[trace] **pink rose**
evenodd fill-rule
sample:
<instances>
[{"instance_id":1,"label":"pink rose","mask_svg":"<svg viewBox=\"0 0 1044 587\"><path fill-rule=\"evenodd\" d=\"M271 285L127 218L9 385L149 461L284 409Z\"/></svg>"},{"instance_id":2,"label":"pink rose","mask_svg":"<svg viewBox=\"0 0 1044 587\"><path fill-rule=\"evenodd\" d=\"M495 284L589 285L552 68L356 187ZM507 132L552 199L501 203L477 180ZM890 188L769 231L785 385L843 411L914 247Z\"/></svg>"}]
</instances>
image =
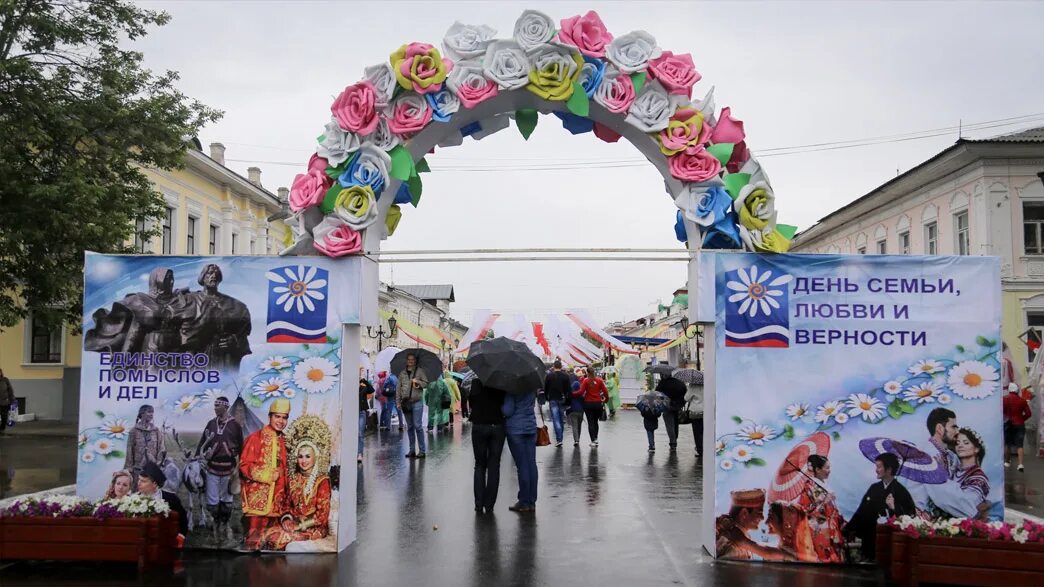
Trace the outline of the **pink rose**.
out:
<instances>
[{"instance_id":1,"label":"pink rose","mask_svg":"<svg viewBox=\"0 0 1044 587\"><path fill-rule=\"evenodd\" d=\"M712 143L732 143L737 144L741 142L745 139L745 132L743 126L743 122L732 118L730 107L725 107L718 118L717 123L710 137Z\"/></svg>"},{"instance_id":2,"label":"pink rose","mask_svg":"<svg viewBox=\"0 0 1044 587\"><path fill-rule=\"evenodd\" d=\"M328 257L339 257L360 252L362 248L362 235L337 218L329 215L313 229L314 248Z\"/></svg>"},{"instance_id":3,"label":"pink rose","mask_svg":"<svg viewBox=\"0 0 1044 587\"><path fill-rule=\"evenodd\" d=\"M663 51L659 58L650 60L649 65L649 72L651 77L659 81L667 89L669 94L683 95L690 99L693 85L703 77L696 70L691 55L687 54L674 55L671 51Z\"/></svg>"},{"instance_id":4,"label":"pink rose","mask_svg":"<svg viewBox=\"0 0 1044 587\"><path fill-rule=\"evenodd\" d=\"M429 44L413 42L402 46L389 57L396 79L401 87L422 94L432 93L441 90L448 74L454 68L451 60L442 58L438 49Z\"/></svg>"},{"instance_id":5,"label":"pink rose","mask_svg":"<svg viewBox=\"0 0 1044 587\"><path fill-rule=\"evenodd\" d=\"M672 176L683 181L692 182L703 182L718 176L722 168L719 160L708 152L701 146L696 146L681 152L669 158L669 168Z\"/></svg>"},{"instance_id":6,"label":"pink rose","mask_svg":"<svg viewBox=\"0 0 1044 587\"><path fill-rule=\"evenodd\" d=\"M634 86L629 75L621 72L613 66L607 66L604 74L602 83L596 88L593 97L595 101L613 113L624 113L628 112L636 97Z\"/></svg>"},{"instance_id":7,"label":"pink rose","mask_svg":"<svg viewBox=\"0 0 1044 587\"><path fill-rule=\"evenodd\" d=\"M333 180L325 174L325 167L321 170L312 167L310 162L310 168L307 174L298 174L293 181L289 196L289 207L295 213L307 208L319 205L322 201Z\"/></svg>"},{"instance_id":8,"label":"pink rose","mask_svg":"<svg viewBox=\"0 0 1044 587\"><path fill-rule=\"evenodd\" d=\"M660 151L665 155L670 156L692 147L706 144L710 134L710 126L704 122L702 113L694 108L686 106L680 108L671 116L667 128L659 132Z\"/></svg>"},{"instance_id":9,"label":"pink rose","mask_svg":"<svg viewBox=\"0 0 1044 587\"><path fill-rule=\"evenodd\" d=\"M408 136L419 132L432 120L433 112L424 96L413 94L404 94L393 102L391 115L388 119L388 127L391 132L399 135Z\"/></svg>"},{"instance_id":10,"label":"pink rose","mask_svg":"<svg viewBox=\"0 0 1044 587\"><path fill-rule=\"evenodd\" d=\"M613 36L608 32L599 15L594 11L589 11L586 15L564 19L560 22L561 28L558 34L558 42L575 47L584 55L600 58L605 57L605 48L613 40Z\"/></svg>"},{"instance_id":11,"label":"pink rose","mask_svg":"<svg viewBox=\"0 0 1044 587\"><path fill-rule=\"evenodd\" d=\"M317 153L313 153L309 161L308 166L308 171L317 170L320 172L325 174L326 169L329 167L329 162L324 158L320 157Z\"/></svg>"},{"instance_id":12,"label":"pink rose","mask_svg":"<svg viewBox=\"0 0 1044 587\"><path fill-rule=\"evenodd\" d=\"M470 109L482 102L497 95L499 91L498 85L484 76L481 65L473 63L463 62L457 65L447 78L447 85L457 96L464 107Z\"/></svg>"},{"instance_id":13,"label":"pink rose","mask_svg":"<svg viewBox=\"0 0 1044 587\"><path fill-rule=\"evenodd\" d=\"M331 111L342 129L362 135L368 135L377 127L378 118L376 107L376 94L373 84L367 79L347 87L337 98L331 107Z\"/></svg>"}]
</instances>

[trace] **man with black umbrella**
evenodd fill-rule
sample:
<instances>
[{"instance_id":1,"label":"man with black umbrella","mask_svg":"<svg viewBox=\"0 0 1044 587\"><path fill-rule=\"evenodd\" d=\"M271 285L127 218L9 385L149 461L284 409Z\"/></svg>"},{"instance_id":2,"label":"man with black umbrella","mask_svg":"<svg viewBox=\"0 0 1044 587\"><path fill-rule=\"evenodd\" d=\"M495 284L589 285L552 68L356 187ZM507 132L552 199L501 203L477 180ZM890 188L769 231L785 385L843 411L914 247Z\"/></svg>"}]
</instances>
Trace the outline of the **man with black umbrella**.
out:
<instances>
[{"instance_id":1,"label":"man with black umbrella","mask_svg":"<svg viewBox=\"0 0 1044 587\"><path fill-rule=\"evenodd\" d=\"M677 441L679 426L678 420L680 411L685 405L685 396L688 390L684 383L669 374L663 374L655 390L665 394L670 400L668 408L663 414L664 421L668 436L670 449L674 451L677 447Z\"/></svg>"},{"instance_id":2,"label":"man with black umbrella","mask_svg":"<svg viewBox=\"0 0 1044 587\"><path fill-rule=\"evenodd\" d=\"M397 398L398 403L406 416L408 427L407 433L410 447L406 458L426 458L426 438L423 419L424 402L423 391L428 384L428 376L418 368L416 353L408 352L406 360L406 368L398 374L399 384Z\"/></svg>"}]
</instances>

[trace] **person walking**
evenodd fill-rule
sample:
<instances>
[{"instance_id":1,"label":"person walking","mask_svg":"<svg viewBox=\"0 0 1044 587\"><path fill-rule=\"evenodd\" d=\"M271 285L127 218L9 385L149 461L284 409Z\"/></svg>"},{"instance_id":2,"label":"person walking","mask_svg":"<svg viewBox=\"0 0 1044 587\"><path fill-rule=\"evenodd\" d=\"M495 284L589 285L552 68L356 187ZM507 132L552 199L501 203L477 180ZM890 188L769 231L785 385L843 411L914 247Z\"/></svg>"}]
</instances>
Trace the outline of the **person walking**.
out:
<instances>
[{"instance_id":1,"label":"person walking","mask_svg":"<svg viewBox=\"0 0 1044 587\"><path fill-rule=\"evenodd\" d=\"M359 421L357 461L360 465L363 461L363 450L365 430L366 430L367 418L370 409L369 400L375 393L373 386L365 378L361 377L359 383Z\"/></svg>"},{"instance_id":2,"label":"person walking","mask_svg":"<svg viewBox=\"0 0 1044 587\"><path fill-rule=\"evenodd\" d=\"M684 407L687 388L683 382L669 375L662 376L655 390L667 396L669 400L668 408L664 411L663 416L669 442L669 448L674 451L677 447L677 441L679 426L679 418L680 412Z\"/></svg>"},{"instance_id":3,"label":"person walking","mask_svg":"<svg viewBox=\"0 0 1044 587\"><path fill-rule=\"evenodd\" d=\"M402 411L396 400L396 395L399 382L398 378L393 374L389 374L385 377L381 387L381 395L384 399L380 420L380 428L384 430L389 430L391 426L391 418L394 413L398 412L398 420L399 430L403 431L405 420Z\"/></svg>"},{"instance_id":4,"label":"person walking","mask_svg":"<svg viewBox=\"0 0 1044 587\"><path fill-rule=\"evenodd\" d=\"M444 381L451 397L451 405L448 418L449 423L449 427L453 428L455 415L460 410L461 400L461 391L456 381L449 370L445 370L443 376Z\"/></svg>"},{"instance_id":5,"label":"person walking","mask_svg":"<svg viewBox=\"0 0 1044 587\"><path fill-rule=\"evenodd\" d=\"M584 417L583 394L579 381L571 382L569 399L568 416L569 422L573 433L574 447L579 446L582 425Z\"/></svg>"},{"instance_id":6,"label":"person walking","mask_svg":"<svg viewBox=\"0 0 1044 587\"><path fill-rule=\"evenodd\" d=\"M1003 399L1004 437L1005 448L1004 459L1004 467L1009 469L1011 452L1015 451L1017 458L1017 468L1018 472L1024 472L1024 456L1025 424L1032 414L1028 402L1020 396L1017 384L1009 382L1008 392Z\"/></svg>"},{"instance_id":7,"label":"person walking","mask_svg":"<svg viewBox=\"0 0 1044 587\"><path fill-rule=\"evenodd\" d=\"M428 425L427 430L432 433L437 427L440 431L448 426L452 404L452 398L448 387L442 377L437 377L429 383L425 389L425 402L428 408Z\"/></svg>"},{"instance_id":8,"label":"person walking","mask_svg":"<svg viewBox=\"0 0 1044 587\"><path fill-rule=\"evenodd\" d=\"M492 513L498 495L501 457L506 438L504 415L502 411L505 395L503 391L482 385L481 380L475 379L471 381L470 402L472 432L471 434L475 465L473 487L476 513Z\"/></svg>"},{"instance_id":9,"label":"person walking","mask_svg":"<svg viewBox=\"0 0 1044 587\"><path fill-rule=\"evenodd\" d=\"M609 417L614 417L621 404L619 385L619 375L616 373L610 373L605 379L609 398L608 405Z\"/></svg>"},{"instance_id":10,"label":"person walking","mask_svg":"<svg viewBox=\"0 0 1044 587\"><path fill-rule=\"evenodd\" d=\"M544 388L556 439L556 447L561 447L563 443L564 428L563 413L565 405L570 400L570 384L568 376L562 370L561 361L556 359L553 364L552 369L545 377Z\"/></svg>"},{"instance_id":11,"label":"person walking","mask_svg":"<svg viewBox=\"0 0 1044 587\"><path fill-rule=\"evenodd\" d=\"M10 381L4 374L2 369L0 369L0 435L4 434L6 429L10 411L16 403L12 385Z\"/></svg>"},{"instance_id":12,"label":"person walking","mask_svg":"<svg viewBox=\"0 0 1044 587\"><path fill-rule=\"evenodd\" d=\"M685 398L685 405L682 409L687 411L693 431L695 446L695 451L697 455L703 455L704 408L703 409L704 394L702 385L698 385L690 384Z\"/></svg>"},{"instance_id":13,"label":"person walking","mask_svg":"<svg viewBox=\"0 0 1044 587\"><path fill-rule=\"evenodd\" d=\"M605 383L601 378L596 376L592 367L586 367L586 378L580 383L580 390L583 401L583 410L588 422L588 429L592 447L598 447L599 423L605 404L608 400L608 393Z\"/></svg>"},{"instance_id":14,"label":"person walking","mask_svg":"<svg viewBox=\"0 0 1044 587\"><path fill-rule=\"evenodd\" d=\"M536 419L535 414L536 392L532 391L521 395L505 395L502 410L505 420L506 439L513 459L516 466L519 485L518 501L508 508L519 513L534 512L537 498L537 488L538 474L535 457L536 441Z\"/></svg>"},{"instance_id":15,"label":"person walking","mask_svg":"<svg viewBox=\"0 0 1044 587\"><path fill-rule=\"evenodd\" d=\"M426 437L424 430L423 414L424 410L424 390L428 383L426 375L417 368L417 355L410 352L407 356L407 366L398 376L397 401L406 417L408 427L407 434L409 441L409 451L406 455L407 458L426 458Z\"/></svg>"}]
</instances>

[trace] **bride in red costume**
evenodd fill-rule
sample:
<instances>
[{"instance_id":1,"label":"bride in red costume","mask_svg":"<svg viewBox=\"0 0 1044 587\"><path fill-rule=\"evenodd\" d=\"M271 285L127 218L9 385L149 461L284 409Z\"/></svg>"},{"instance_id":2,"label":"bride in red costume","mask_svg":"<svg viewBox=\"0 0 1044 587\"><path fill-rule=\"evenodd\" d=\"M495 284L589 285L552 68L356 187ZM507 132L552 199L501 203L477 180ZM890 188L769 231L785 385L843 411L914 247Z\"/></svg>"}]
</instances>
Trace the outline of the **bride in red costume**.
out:
<instances>
[{"instance_id":1,"label":"bride in red costume","mask_svg":"<svg viewBox=\"0 0 1044 587\"><path fill-rule=\"evenodd\" d=\"M327 425L319 416L309 415L296 420L288 434L293 469L288 480L288 511L282 515L278 525L269 529L265 537L266 546L273 550L284 550L290 542L319 540L328 536L332 489L328 474L329 468L331 435Z\"/></svg>"}]
</instances>

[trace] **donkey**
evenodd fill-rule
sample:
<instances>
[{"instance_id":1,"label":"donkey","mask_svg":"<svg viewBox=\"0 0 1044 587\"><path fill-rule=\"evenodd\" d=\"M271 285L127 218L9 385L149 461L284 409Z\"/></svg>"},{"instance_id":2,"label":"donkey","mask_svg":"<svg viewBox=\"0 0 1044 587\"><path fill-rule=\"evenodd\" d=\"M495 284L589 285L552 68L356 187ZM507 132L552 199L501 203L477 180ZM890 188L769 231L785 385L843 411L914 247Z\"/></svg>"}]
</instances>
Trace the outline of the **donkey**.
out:
<instances>
[{"instance_id":1,"label":"donkey","mask_svg":"<svg viewBox=\"0 0 1044 587\"><path fill-rule=\"evenodd\" d=\"M187 524L190 531L198 527L204 527L213 525L213 519L208 524L208 513L206 508L205 487L205 480L203 468L203 455L195 454L184 447L176 430L171 428L171 435L184 455L185 463L180 476L180 484L184 486L188 493L187 516ZM196 523L195 514L197 501L200 509L199 523Z\"/></svg>"}]
</instances>

